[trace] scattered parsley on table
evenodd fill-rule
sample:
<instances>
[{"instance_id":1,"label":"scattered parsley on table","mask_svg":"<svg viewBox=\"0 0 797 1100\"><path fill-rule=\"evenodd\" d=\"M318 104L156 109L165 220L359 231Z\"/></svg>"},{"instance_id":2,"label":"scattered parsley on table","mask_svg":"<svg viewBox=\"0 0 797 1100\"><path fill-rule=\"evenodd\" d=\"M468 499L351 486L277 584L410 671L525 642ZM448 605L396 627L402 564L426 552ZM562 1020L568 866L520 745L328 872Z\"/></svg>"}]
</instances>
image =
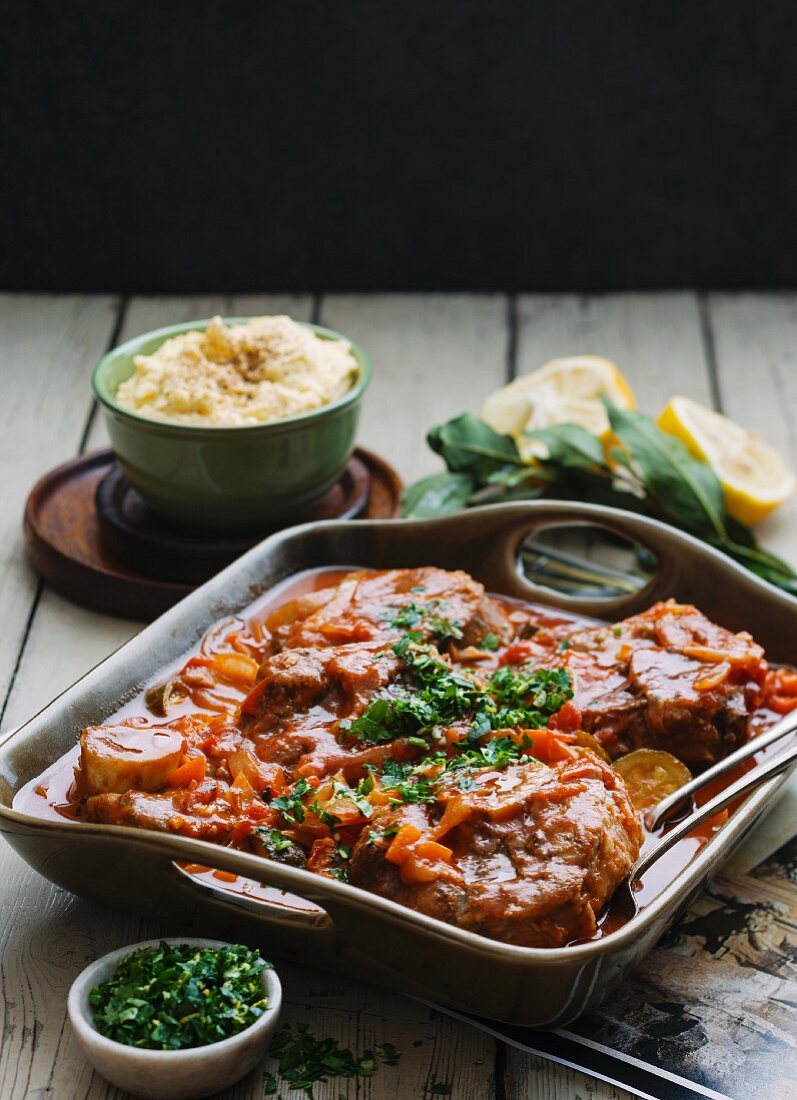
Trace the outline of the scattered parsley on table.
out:
<instances>
[{"instance_id":1,"label":"scattered parsley on table","mask_svg":"<svg viewBox=\"0 0 797 1100\"><path fill-rule=\"evenodd\" d=\"M158 947L149 947L125 956L109 979L92 989L89 996L95 1024L100 1034L129 1046L159 1050L176 1050L204 1046L229 1038L253 1024L268 1009L268 998L263 995L261 972L270 965L257 952L239 944L218 948L205 948L195 945L169 945L162 941Z\"/></svg>"},{"instance_id":2,"label":"scattered parsley on table","mask_svg":"<svg viewBox=\"0 0 797 1100\"><path fill-rule=\"evenodd\" d=\"M304 1024L294 1026L284 1024L271 1042L269 1057L277 1060L279 1077L270 1073L266 1075L264 1091L267 1096L277 1094L279 1080L284 1081L290 1090L302 1090L312 1099L314 1084L336 1078L372 1077L380 1064L395 1066L402 1054L392 1043L385 1043L365 1052L358 1059L349 1049L343 1048L332 1038L316 1039L312 1030Z\"/></svg>"}]
</instances>

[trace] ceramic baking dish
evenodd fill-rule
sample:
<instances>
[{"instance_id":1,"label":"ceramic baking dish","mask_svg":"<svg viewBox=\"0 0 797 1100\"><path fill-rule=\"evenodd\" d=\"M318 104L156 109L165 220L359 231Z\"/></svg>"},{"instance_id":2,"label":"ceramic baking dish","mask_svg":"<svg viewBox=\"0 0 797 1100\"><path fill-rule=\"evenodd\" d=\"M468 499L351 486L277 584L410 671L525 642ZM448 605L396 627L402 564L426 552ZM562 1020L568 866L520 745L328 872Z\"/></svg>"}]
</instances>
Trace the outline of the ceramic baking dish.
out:
<instances>
[{"instance_id":1,"label":"ceramic baking dish","mask_svg":"<svg viewBox=\"0 0 797 1100\"><path fill-rule=\"evenodd\" d=\"M785 775L770 781L754 792L654 901L620 929L598 941L557 949L534 949L503 944L453 927L347 884L202 841L123 827L39 819L11 808L15 793L73 746L83 726L106 719L194 645L214 621L240 611L275 584L303 570L329 566L404 567L427 565L466 569L493 592L536 601L594 617L614 619L645 609L655 600L671 596L696 605L727 628L750 630L774 661L797 664L797 600L764 583L707 546L660 523L612 509L561 502L538 502L520 505L498 505L431 521L336 521L293 528L270 537L157 620L15 732L6 735L0 747L0 831L30 865L54 883L100 903L153 917L183 930L188 924L203 935L240 939L267 951L497 1020L539 1027L561 1026L596 1004L650 949L698 889L708 873L717 868L769 804ZM548 526L575 524L599 525L645 546L658 560L658 573L642 591L621 598L587 599L561 595L528 583L517 565L522 540ZM320 908L302 911L251 899L236 900L193 880L174 865L176 860L204 864L252 878L309 899Z\"/></svg>"}]
</instances>

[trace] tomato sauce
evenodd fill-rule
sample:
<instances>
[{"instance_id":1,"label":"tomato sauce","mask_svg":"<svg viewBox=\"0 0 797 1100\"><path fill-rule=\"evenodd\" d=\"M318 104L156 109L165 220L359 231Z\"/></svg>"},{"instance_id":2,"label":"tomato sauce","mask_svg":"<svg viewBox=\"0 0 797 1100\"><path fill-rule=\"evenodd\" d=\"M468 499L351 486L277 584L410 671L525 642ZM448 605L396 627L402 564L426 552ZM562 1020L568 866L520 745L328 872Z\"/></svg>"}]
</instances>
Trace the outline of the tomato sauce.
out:
<instances>
[{"instance_id":1,"label":"tomato sauce","mask_svg":"<svg viewBox=\"0 0 797 1100\"><path fill-rule=\"evenodd\" d=\"M105 724L125 722L128 732L138 726L149 729L160 720L236 713L251 687L235 684L236 671L244 675L264 658L267 636L261 625L279 613L280 608L299 597L338 585L351 570L339 568L307 571L276 586L239 615L217 622L193 649L179 658L152 684L105 719ZM20 790L14 799L13 808L40 818L80 822L86 819L85 807L75 778L81 750L78 745ZM316 904L253 880L200 864L182 863L175 865L201 888L242 905L264 904L305 912L322 912ZM698 851L727 819L727 810L678 842L644 876L635 895L639 908L644 908L685 869ZM510 614L514 610L532 611L537 629L550 629L595 627L596 620L493 596ZM610 903L599 920L596 939L616 930L628 918ZM749 727L753 736L780 719L782 714L762 707L753 714ZM727 786L756 763L782 750L783 742L768 748L724 778L722 786ZM220 658L227 662L229 678L214 678L211 671ZM532 656L534 642L516 644L518 661ZM662 833L644 833L643 852L656 844ZM714 796L721 787L715 784L698 795L700 804ZM333 738L328 750L332 758L337 750ZM784 696L777 695L779 710Z\"/></svg>"}]
</instances>

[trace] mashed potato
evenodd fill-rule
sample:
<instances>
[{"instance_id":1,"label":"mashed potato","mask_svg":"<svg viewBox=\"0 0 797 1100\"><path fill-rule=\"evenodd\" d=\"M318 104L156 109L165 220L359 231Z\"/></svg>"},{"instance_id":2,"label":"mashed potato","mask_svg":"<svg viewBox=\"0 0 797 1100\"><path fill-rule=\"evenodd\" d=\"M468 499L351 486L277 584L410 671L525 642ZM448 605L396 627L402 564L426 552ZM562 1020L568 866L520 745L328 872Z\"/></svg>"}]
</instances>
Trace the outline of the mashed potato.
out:
<instances>
[{"instance_id":1,"label":"mashed potato","mask_svg":"<svg viewBox=\"0 0 797 1100\"><path fill-rule=\"evenodd\" d=\"M315 410L343 396L351 387L358 373L358 364L347 341L323 339L286 316L260 316L240 325L226 326L220 317L214 317L205 331L190 331L167 340L152 354L135 356L135 373L118 387L115 400L122 408L152 419L195 425L248 426Z\"/></svg>"}]
</instances>

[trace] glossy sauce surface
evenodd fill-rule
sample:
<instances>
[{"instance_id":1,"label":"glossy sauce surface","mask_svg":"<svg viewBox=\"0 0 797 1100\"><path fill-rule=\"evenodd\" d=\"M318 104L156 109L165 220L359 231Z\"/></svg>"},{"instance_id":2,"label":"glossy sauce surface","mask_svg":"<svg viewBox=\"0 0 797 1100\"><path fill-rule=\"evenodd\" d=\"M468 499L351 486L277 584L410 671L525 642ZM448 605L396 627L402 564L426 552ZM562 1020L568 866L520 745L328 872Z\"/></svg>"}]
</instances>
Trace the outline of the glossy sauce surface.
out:
<instances>
[{"instance_id":1,"label":"glossy sauce surface","mask_svg":"<svg viewBox=\"0 0 797 1100\"><path fill-rule=\"evenodd\" d=\"M136 753L136 726L150 738L153 724L180 716L234 714L248 693L229 683L203 682L203 661L229 652L228 638L236 631L245 640L243 660L259 662L263 654L259 648L259 639L265 643L261 624L277 615L281 607L298 597L336 585L351 571L347 569L312 570L278 586L238 616L217 622L194 649L182 657L159 679L105 720L106 725L125 721L123 740L128 755ZM81 750L77 745L41 775L21 789L14 800L14 808L37 817L83 821L86 813L74 780ZM246 878L196 864L181 864L182 871L191 876L200 888L233 895L240 904L264 903L295 909L319 911L315 904ZM698 850L728 818L724 812L679 842L645 876L635 897L640 907L646 906L687 866ZM557 612L543 606L522 604L500 597L492 598L506 609L531 606L536 624L542 627L577 629L595 626L597 621ZM595 938L599 938L616 929L626 919L609 904L600 918ZM762 708L753 715L751 730L761 732L781 716ZM192 685L180 698L174 695L175 678L185 680L186 669ZM321 740L318 747L332 759L339 748L332 737L328 745ZM660 834L644 834L643 851L657 842ZM755 763L751 761L725 780L726 786ZM716 786L700 795L700 801L706 801L720 789ZM784 748L782 743L757 756L762 759ZM609 655L598 662L610 667ZM665 655L675 661L676 655Z\"/></svg>"}]
</instances>

